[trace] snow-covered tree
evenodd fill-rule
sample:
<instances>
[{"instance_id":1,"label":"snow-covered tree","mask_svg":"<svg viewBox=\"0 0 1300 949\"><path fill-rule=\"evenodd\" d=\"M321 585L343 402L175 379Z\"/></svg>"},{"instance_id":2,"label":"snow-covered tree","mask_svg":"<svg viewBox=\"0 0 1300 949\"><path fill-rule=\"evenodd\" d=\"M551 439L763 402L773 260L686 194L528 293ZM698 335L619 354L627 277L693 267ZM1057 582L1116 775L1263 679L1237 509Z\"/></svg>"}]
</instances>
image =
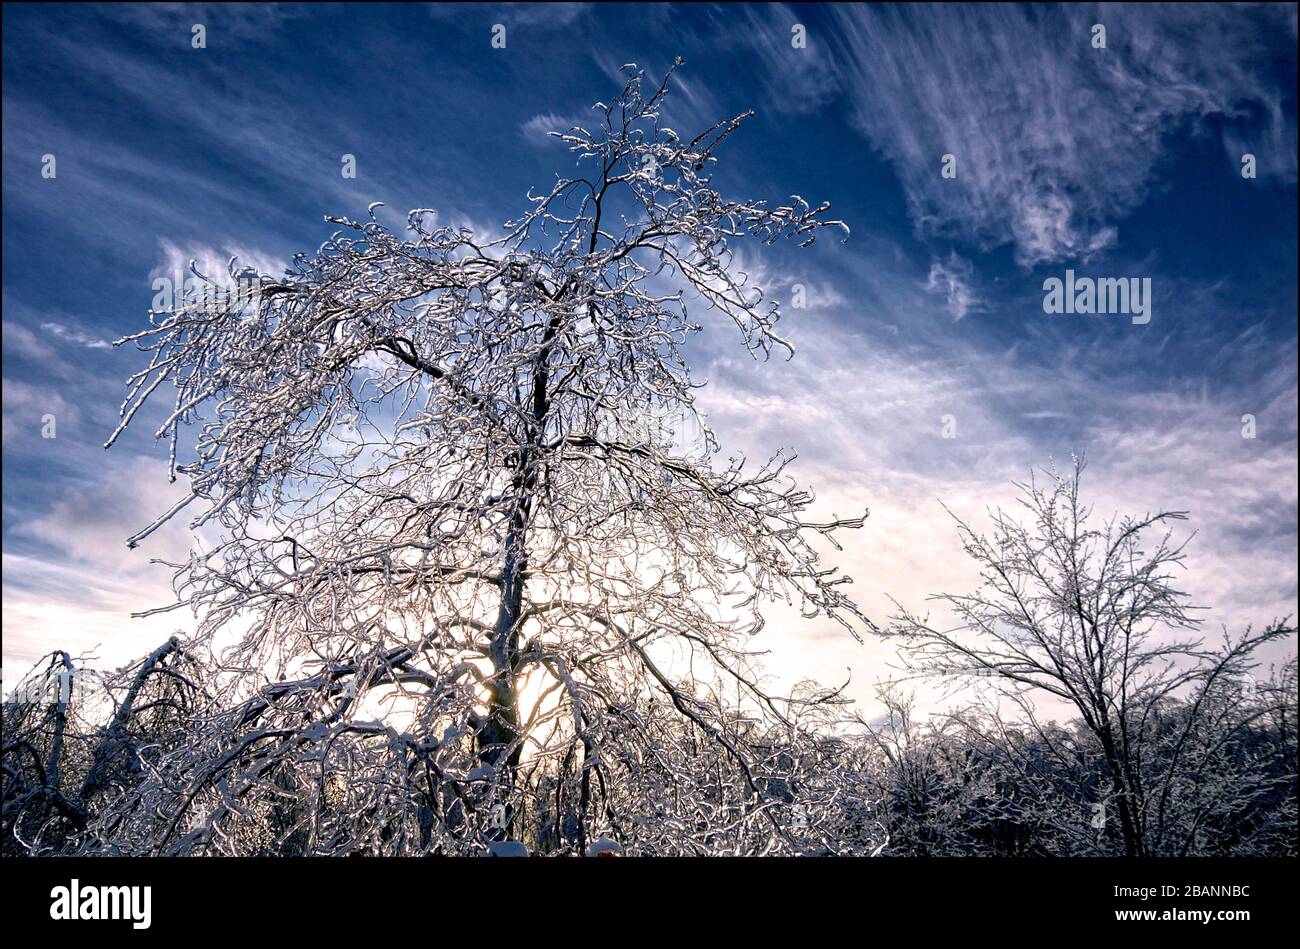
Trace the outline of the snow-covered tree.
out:
<instances>
[{"instance_id":1,"label":"snow-covered tree","mask_svg":"<svg viewBox=\"0 0 1300 949\"><path fill-rule=\"evenodd\" d=\"M790 727L792 703L763 692L750 659L763 601L781 597L859 633L873 628L821 557L823 544L866 517L813 519L813 496L788 478L784 453L761 465L713 462L719 447L698 411L683 347L704 318L733 323L738 343L759 358L790 347L775 332L780 312L735 264L735 241L812 243L824 228L848 229L796 195L784 205L726 198L711 185L718 150L750 112L684 137L660 121L672 71L656 86L633 66L620 96L593 108L591 126L556 133L578 163L495 237L437 224L433 211L412 210L404 238L378 221L329 218L342 229L279 277L230 266L230 276L251 292L203 295L151 316L151 328L128 337L152 357L132 379L117 435L169 386L174 399L157 434L170 440L172 474L188 486L176 503L130 540L133 545L184 510L221 537L207 552L174 566L178 605L193 608L227 685L186 749L168 758L114 820L119 851L227 852L295 840L304 852L473 852L522 835L524 814L539 812L522 771L542 768L556 787L575 774L573 851L596 833L615 833L618 757L635 744L647 803L722 821L758 819L765 834L744 838L740 850L798 849L770 787L772 752L730 722L740 707L774 727ZM692 775L691 741L716 749L737 783L726 806ZM740 691L733 708L699 686L718 676Z\"/></svg>"},{"instance_id":2,"label":"snow-covered tree","mask_svg":"<svg viewBox=\"0 0 1300 949\"><path fill-rule=\"evenodd\" d=\"M1201 622L1175 578L1184 561L1186 541L1174 542L1171 525L1186 519L1186 512L1166 511L1097 523L1079 491L1084 463L1079 458L1070 473L1049 472L1046 486L1033 479L1020 485L1023 519L998 509L986 534L957 519L964 551L980 566L981 586L971 593L935 596L957 621L948 627L902 608L894 626L907 661L921 674L988 684L1027 725L1048 754L1058 760L1081 758L1079 749L1041 719L1041 700L1060 702L1075 711L1100 760L1102 779L1089 786L1096 831L1116 828L1126 856L1199 851L1194 839L1203 821L1252 809L1255 794L1277 788L1276 753L1258 754L1244 746L1261 744L1250 735L1273 715L1289 713L1278 689L1269 690L1270 701L1241 702L1243 686L1253 687L1258 648L1296 633L1288 618L1211 643L1193 634Z\"/></svg>"},{"instance_id":3,"label":"snow-covered tree","mask_svg":"<svg viewBox=\"0 0 1300 949\"><path fill-rule=\"evenodd\" d=\"M91 659L56 650L37 663L5 699L3 706L2 785L3 817L0 821L0 853L45 855L75 851L102 806L110 810L144 779L152 762L186 742L190 716L202 692L202 669L174 636L139 660L111 673L96 670Z\"/></svg>"}]
</instances>

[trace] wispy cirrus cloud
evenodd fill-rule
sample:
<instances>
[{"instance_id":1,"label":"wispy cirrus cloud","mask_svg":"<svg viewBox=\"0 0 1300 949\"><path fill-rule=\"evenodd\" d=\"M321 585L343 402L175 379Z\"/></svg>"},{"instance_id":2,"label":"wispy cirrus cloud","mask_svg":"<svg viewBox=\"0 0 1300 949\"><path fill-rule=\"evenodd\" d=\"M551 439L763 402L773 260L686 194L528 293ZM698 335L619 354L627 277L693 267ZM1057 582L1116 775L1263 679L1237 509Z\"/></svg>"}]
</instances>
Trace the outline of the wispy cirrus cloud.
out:
<instances>
[{"instance_id":1,"label":"wispy cirrus cloud","mask_svg":"<svg viewBox=\"0 0 1300 949\"><path fill-rule=\"evenodd\" d=\"M46 321L41 324L41 328L61 340L92 349L107 349L111 346L110 342L99 337L54 321Z\"/></svg>"},{"instance_id":2,"label":"wispy cirrus cloud","mask_svg":"<svg viewBox=\"0 0 1300 949\"><path fill-rule=\"evenodd\" d=\"M429 14L436 19L474 18L532 29L561 29L569 26L590 10L593 4L578 2L561 2L541 4L524 2L506 2L502 3L479 3L457 4L433 3L428 5Z\"/></svg>"},{"instance_id":3,"label":"wispy cirrus cloud","mask_svg":"<svg viewBox=\"0 0 1300 949\"><path fill-rule=\"evenodd\" d=\"M192 276L191 261L198 272L220 284L227 281L231 265L237 270L250 266L261 274L278 276L284 272L285 264L261 249L226 244L220 248L202 243L182 245L168 238L160 238L158 258L149 277L176 279L179 274L188 279Z\"/></svg>"},{"instance_id":4,"label":"wispy cirrus cloud","mask_svg":"<svg viewBox=\"0 0 1300 949\"><path fill-rule=\"evenodd\" d=\"M1115 224L1139 204L1150 187L1164 137L1182 124L1217 118L1235 135L1237 118L1255 116L1274 173L1295 178L1294 122L1283 108L1282 92L1258 79L1258 71L1295 30L1295 8L1247 9L1223 6L1041 8L1016 5L925 5L907 8L854 5L832 9L837 62L855 122L898 173L920 233L966 239L987 248L1010 243L1024 266L1087 256L1115 244ZM1106 48L1092 46L1092 25L1106 26ZM940 175L943 155L955 157L956 178ZM1261 17L1278 31L1271 45L1261 37Z\"/></svg>"},{"instance_id":5,"label":"wispy cirrus cloud","mask_svg":"<svg viewBox=\"0 0 1300 949\"><path fill-rule=\"evenodd\" d=\"M720 48L743 48L745 56L757 61L756 73L762 81L767 102L783 113L811 113L832 101L840 91L840 80L825 36L810 26L797 7L778 4L735 4L712 12L712 30L699 40L702 54Z\"/></svg>"},{"instance_id":6,"label":"wispy cirrus cloud","mask_svg":"<svg viewBox=\"0 0 1300 949\"><path fill-rule=\"evenodd\" d=\"M945 259L936 259L932 262L927 281L926 289L945 296L948 308L955 321L963 319L968 313L982 305L973 288L974 269L970 261L963 258L953 252Z\"/></svg>"},{"instance_id":7,"label":"wispy cirrus cloud","mask_svg":"<svg viewBox=\"0 0 1300 949\"><path fill-rule=\"evenodd\" d=\"M522 124L521 130L525 137L534 144L543 145L547 144L562 145L551 133L567 133L575 127L591 128L594 123L592 113L576 113L564 115L549 112L534 115Z\"/></svg>"}]
</instances>

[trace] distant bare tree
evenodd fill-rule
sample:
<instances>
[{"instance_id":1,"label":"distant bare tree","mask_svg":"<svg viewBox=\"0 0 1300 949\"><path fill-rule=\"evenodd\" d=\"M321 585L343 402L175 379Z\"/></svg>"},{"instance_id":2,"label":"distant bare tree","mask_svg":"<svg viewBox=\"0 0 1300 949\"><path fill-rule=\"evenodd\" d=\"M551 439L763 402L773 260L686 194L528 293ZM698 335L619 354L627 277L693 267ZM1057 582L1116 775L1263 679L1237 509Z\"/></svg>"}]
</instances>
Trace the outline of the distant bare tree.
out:
<instances>
[{"instance_id":1,"label":"distant bare tree","mask_svg":"<svg viewBox=\"0 0 1300 949\"><path fill-rule=\"evenodd\" d=\"M761 819L774 846L793 848L759 777L762 749L727 725L729 712L673 666L673 657L737 683L749 705L770 722L787 722L790 703L763 693L746 660L764 598L790 598L858 633L873 628L820 558L816 544L864 518L811 520L812 495L789 480L783 454L751 471L740 461L715 468L716 441L697 414L683 344L700 327L687 316L688 294L705 312L733 323L751 355L790 348L775 332L780 310L734 266L731 243L746 236L766 245L788 237L810 245L823 227L848 230L797 196L785 206L725 198L709 184L718 149L750 112L684 138L660 121L669 79L654 87L633 66L621 95L594 107L592 126L558 133L579 163L494 240L436 223L432 211L411 211L404 240L376 220L331 219L343 229L280 278L229 268L251 292L193 299L151 317L152 328L128 337L153 357L133 379L116 437L167 383L175 392L158 434L171 440L172 473L189 481L183 497L130 541L133 545L190 506L192 527L220 526L225 539L188 563L174 563L177 604L197 611L201 640L245 629L219 656L223 705L202 716L188 752L168 759L119 816L120 848L132 852L240 852L263 817L250 802L281 800L285 840L300 840L308 852L472 852L519 835L516 818L528 809L519 772L535 759L569 763L579 773L574 849L595 821L600 782L615 766L605 748L617 730L634 731L676 782L689 775L692 760L676 745L691 734L721 750L741 783L737 806ZM638 713L647 685L687 727L655 731ZM165 821L134 821L129 814L167 814Z\"/></svg>"},{"instance_id":2,"label":"distant bare tree","mask_svg":"<svg viewBox=\"0 0 1300 949\"><path fill-rule=\"evenodd\" d=\"M1174 584L1174 571L1182 565L1186 541L1174 545L1169 525L1187 518L1184 511L1113 519L1100 528L1091 526L1091 509L1080 500L1081 459L1068 476L1049 472L1050 484L1019 483L1024 522L998 509L992 516L992 532L987 535L956 519L965 552L980 565L982 585L974 594L934 596L957 617L956 629L940 629L902 607L893 627L913 668L922 674L988 682L1018 708L1050 753L1064 759L1074 755L1058 731L1042 725L1033 700L1050 695L1074 708L1102 751L1105 780L1094 801L1099 829L1115 814L1126 855L1188 852L1205 815L1188 817L1207 802L1200 794L1212 774L1222 776L1229 749L1254 725L1287 708L1283 702L1255 702L1245 715L1231 714L1242 682L1250 680L1258 647L1296 632L1287 621L1275 621L1262 631L1224 637L1217 649L1187 634L1199 624L1185 595ZM1240 806L1244 785L1231 794Z\"/></svg>"}]
</instances>

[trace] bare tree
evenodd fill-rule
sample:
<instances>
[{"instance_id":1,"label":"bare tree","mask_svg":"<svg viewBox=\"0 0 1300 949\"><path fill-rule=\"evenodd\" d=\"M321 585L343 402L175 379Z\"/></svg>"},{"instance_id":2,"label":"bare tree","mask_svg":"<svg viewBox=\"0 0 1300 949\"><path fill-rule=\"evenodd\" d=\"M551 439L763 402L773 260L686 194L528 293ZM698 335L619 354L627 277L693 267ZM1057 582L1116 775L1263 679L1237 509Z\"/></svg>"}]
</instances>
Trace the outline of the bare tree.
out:
<instances>
[{"instance_id":1,"label":"bare tree","mask_svg":"<svg viewBox=\"0 0 1300 949\"><path fill-rule=\"evenodd\" d=\"M796 195L787 206L724 198L710 184L717 151L751 113L724 120L688 139L660 122L670 77L653 87L633 65L621 95L594 107L591 127L557 133L579 164L492 240L437 223L431 210L411 211L404 240L376 220L329 219L343 228L280 278L229 267L248 293L213 292L151 316L151 329L128 337L153 357L132 381L115 438L167 382L175 394L157 435L170 439L172 473L189 481L183 497L129 542L134 544L189 507L192 528L219 527L221 542L174 568L178 603L197 611L202 641L246 628L219 656L226 704L204 716L189 751L171 760L131 806L171 818L136 830L124 848L155 852L228 851L253 798L299 797L312 852L368 848L396 852L459 851L510 838L524 809L519 771L532 759L567 761L582 775L575 810L585 829L609 762L601 749L614 729L640 730L649 744L694 733L721 749L736 770L745 809L761 816L774 840L792 845L768 804L752 742L726 727L727 711L694 684L716 674L735 684L758 715L787 723L791 704L763 692L747 661L765 598L792 599L858 633L873 628L819 556L819 542L865 518L811 520L812 495L789 480L783 453L752 470L740 459L719 470L711 461L719 446L698 415L683 346L700 327L688 318L687 303L734 324L742 343L755 357L790 348L775 332L780 310L734 266L733 241L812 243L822 228L848 229ZM637 710L648 685L688 727L653 736ZM319 826L326 800L352 820L348 827ZM664 753L679 781L690 760Z\"/></svg>"},{"instance_id":2,"label":"bare tree","mask_svg":"<svg viewBox=\"0 0 1300 949\"><path fill-rule=\"evenodd\" d=\"M78 685L75 660L65 651L57 650L40 660L3 702L3 844L5 853L60 850L69 836L85 828L86 812L70 789L67 764L70 739L78 733L74 685Z\"/></svg>"},{"instance_id":3,"label":"bare tree","mask_svg":"<svg viewBox=\"0 0 1300 949\"><path fill-rule=\"evenodd\" d=\"M0 754L3 764L3 819L0 825L4 854L48 854L75 851L103 806L125 794L142 780L150 763L185 741L189 716L202 689L197 664L174 636L142 659L108 675L95 669L88 657L74 657L61 650L46 656L5 698L3 709L4 740Z\"/></svg>"},{"instance_id":4,"label":"bare tree","mask_svg":"<svg viewBox=\"0 0 1300 949\"><path fill-rule=\"evenodd\" d=\"M1100 528L1090 526L1091 509L1080 500L1081 459L1068 476L1049 472L1050 484L1018 483L1025 522L999 510L992 514L992 533L985 535L956 519L965 552L980 565L982 585L974 594L934 596L956 617L957 627L944 630L901 607L893 628L913 669L924 674L986 681L1017 708L1052 755L1065 759L1075 755L1058 730L1042 725L1034 700L1050 696L1077 710L1086 729L1100 745L1106 779L1092 802L1098 829L1103 831L1113 807L1127 855L1188 851L1200 820L1184 815L1205 775L1220 772L1226 751L1254 724L1286 708L1281 702L1256 703L1246 715L1232 715L1232 696L1251 675L1258 647L1296 632L1285 620L1223 640L1216 649L1190 634L1199 624L1185 594L1174 585L1174 571L1183 564L1186 541L1173 544L1170 526L1187 515L1176 511L1113 519Z\"/></svg>"}]
</instances>

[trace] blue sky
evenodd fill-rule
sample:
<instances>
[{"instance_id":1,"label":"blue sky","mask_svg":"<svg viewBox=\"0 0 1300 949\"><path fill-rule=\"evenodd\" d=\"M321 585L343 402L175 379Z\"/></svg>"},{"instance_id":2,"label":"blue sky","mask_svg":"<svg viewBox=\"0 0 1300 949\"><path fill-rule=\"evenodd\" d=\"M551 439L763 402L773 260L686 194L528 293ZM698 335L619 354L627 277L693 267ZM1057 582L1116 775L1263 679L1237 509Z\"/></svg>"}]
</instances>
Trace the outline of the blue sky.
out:
<instances>
[{"instance_id":1,"label":"blue sky","mask_svg":"<svg viewBox=\"0 0 1300 949\"><path fill-rule=\"evenodd\" d=\"M792 362L753 363L723 326L708 327L694 344L704 406L726 449L764 454L791 445L828 511L873 511L842 557L872 615L888 613L888 595L917 607L928 592L965 590L974 579L938 500L976 521L988 505L1013 503L1009 480L1077 450L1089 454L1088 487L1100 513L1187 507L1198 530L1186 586L1218 624L1260 623L1297 609L1296 15L1294 6L747 6L551 5L281 7L168 4L106 7L8 4L4 13L3 156L4 664L22 665L52 647L91 648L111 662L142 653L186 616L132 622L125 614L169 599L167 575L147 559L188 549L184 528L172 525L132 552L123 540L170 504L165 451L140 424L107 454L101 448L140 353L106 343L145 326L153 279L195 258L223 268L229 255L271 270L330 235L322 214L359 216L373 200L394 227L416 206L491 232L572 161L544 132L569 126L620 88L619 66L632 61L655 73L685 57L666 112L683 132L752 107L757 115L728 143L717 182L733 194L828 201L853 230L848 244L741 249L744 266L788 308L783 330L799 351ZM855 645L834 628L790 622L768 626L775 675L839 678L851 667L858 697L889 667L883 644ZM1152 320L1043 313L1043 281L1070 268L1082 275L1152 279ZM788 309L794 284L807 287L808 308ZM1240 176L1242 154L1256 155L1258 178ZM190 48L194 23L206 25L207 49ZM957 156L957 178L940 176L942 155ZM356 155L357 178L340 176L342 155ZM1257 438L1241 438L1242 415L1256 416ZM43 155L57 156L57 178L41 177ZM505 50L489 43L496 23L507 26ZM1091 26L1106 26L1106 49L1093 48ZM807 48L791 48L793 25L806 28ZM57 438L41 437L44 415L57 418ZM942 417L954 418L957 438L941 437Z\"/></svg>"}]
</instances>

